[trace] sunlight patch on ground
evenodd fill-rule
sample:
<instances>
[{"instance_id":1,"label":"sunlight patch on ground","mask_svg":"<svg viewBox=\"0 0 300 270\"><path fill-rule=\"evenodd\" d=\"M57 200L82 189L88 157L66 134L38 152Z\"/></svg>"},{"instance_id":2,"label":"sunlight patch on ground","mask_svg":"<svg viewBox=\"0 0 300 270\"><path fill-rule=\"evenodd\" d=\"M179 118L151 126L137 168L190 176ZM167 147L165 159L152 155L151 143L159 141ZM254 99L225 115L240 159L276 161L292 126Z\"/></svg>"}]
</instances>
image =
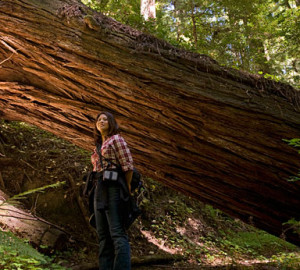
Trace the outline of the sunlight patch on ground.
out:
<instances>
[{"instance_id":1,"label":"sunlight patch on ground","mask_svg":"<svg viewBox=\"0 0 300 270\"><path fill-rule=\"evenodd\" d=\"M192 218L188 218L188 223L193 229L197 231L201 230L201 232L204 228L204 227L200 220Z\"/></svg>"},{"instance_id":2,"label":"sunlight patch on ground","mask_svg":"<svg viewBox=\"0 0 300 270\"><path fill-rule=\"evenodd\" d=\"M157 239L153 233L149 231L141 230L141 233L145 236L148 241L156 246L162 250L168 253L173 254L179 253L181 250L182 249L174 248L170 248L164 245L168 241Z\"/></svg>"}]
</instances>

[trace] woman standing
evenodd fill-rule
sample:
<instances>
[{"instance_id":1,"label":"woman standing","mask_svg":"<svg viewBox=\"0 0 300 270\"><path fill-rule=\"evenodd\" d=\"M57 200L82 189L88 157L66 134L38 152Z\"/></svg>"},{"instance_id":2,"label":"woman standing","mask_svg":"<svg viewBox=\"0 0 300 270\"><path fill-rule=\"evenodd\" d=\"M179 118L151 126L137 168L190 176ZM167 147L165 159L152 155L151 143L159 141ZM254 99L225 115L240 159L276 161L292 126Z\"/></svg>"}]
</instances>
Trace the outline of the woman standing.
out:
<instances>
[{"instance_id":1,"label":"woman standing","mask_svg":"<svg viewBox=\"0 0 300 270\"><path fill-rule=\"evenodd\" d=\"M94 209L96 221L96 226L99 238L99 270L131 270L130 255L130 247L127 235L123 225L121 212L122 202L122 192L131 192L131 182L133 170L133 160L129 149L124 139L119 133L119 128L112 114L108 112L100 112L97 117L95 123L94 138L96 147L91 159L93 166L93 171L101 172L101 176L96 185L96 189L94 201ZM109 169L108 174L104 172Z\"/></svg>"}]
</instances>

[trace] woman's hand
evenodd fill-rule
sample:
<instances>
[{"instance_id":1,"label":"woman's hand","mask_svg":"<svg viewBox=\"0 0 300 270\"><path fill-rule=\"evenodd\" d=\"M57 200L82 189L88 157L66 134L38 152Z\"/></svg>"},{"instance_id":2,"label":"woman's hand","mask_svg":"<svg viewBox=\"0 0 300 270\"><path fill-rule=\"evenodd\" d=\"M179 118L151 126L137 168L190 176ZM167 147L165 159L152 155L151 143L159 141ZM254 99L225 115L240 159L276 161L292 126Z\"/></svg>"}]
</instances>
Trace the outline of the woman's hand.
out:
<instances>
[{"instance_id":1,"label":"woman's hand","mask_svg":"<svg viewBox=\"0 0 300 270\"><path fill-rule=\"evenodd\" d=\"M134 171L130 170L126 172L125 171L125 175L127 186L128 186L129 194L131 194L131 183L133 172Z\"/></svg>"}]
</instances>

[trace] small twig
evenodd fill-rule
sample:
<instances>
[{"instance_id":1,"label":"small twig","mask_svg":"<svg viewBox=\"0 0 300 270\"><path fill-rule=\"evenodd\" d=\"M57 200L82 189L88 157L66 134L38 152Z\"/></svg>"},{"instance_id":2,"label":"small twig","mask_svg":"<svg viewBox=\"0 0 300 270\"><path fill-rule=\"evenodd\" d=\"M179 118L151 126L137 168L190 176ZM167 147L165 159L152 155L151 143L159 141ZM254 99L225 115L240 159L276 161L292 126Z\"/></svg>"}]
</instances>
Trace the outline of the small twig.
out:
<instances>
[{"instance_id":1,"label":"small twig","mask_svg":"<svg viewBox=\"0 0 300 270\"><path fill-rule=\"evenodd\" d=\"M0 42L7 48L12 52L14 53L12 54L19 54L17 52L19 49L16 50L14 49L10 46L2 39L1 38Z\"/></svg>"},{"instance_id":2,"label":"small twig","mask_svg":"<svg viewBox=\"0 0 300 270\"><path fill-rule=\"evenodd\" d=\"M31 208L31 212L33 213L34 216L36 213L37 202L40 194L37 194L34 204L35 205Z\"/></svg>"},{"instance_id":3,"label":"small twig","mask_svg":"<svg viewBox=\"0 0 300 270\"><path fill-rule=\"evenodd\" d=\"M3 190L5 190L5 185L1 172L0 173L0 188Z\"/></svg>"},{"instance_id":4,"label":"small twig","mask_svg":"<svg viewBox=\"0 0 300 270\"><path fill-rule=\"evenodd\" d=\"M1 217L7 217L19 219L23 220L27 220L38 221L37 219L33 218L26 218L15 216L10 215L6 215L0 214Z\"/></svg>"},{"instance_id":5,"label":"small twig","mask_svg":"<svg viewBox=\"0 0 300 270\"><path fill-rule=\"evenodd\" d=\"M0 208L0 210L5 210L18 214L24 215L24 217L10 215L6 215L0 214L0 216L7 217L9 217L24 220L28 220L45 223L46 224L51 226L52 227L56 228L77 241L86 243L90 245L97 246L99 245L85 240L80 239L79 235L76 237L67 231L56 225L48 221L42 219L32 214L32 215L25 213L20 212L16 210L13 210L4 208Z\"/></svg>"},{"instance_id":6,"label":"small twig","mask_svg":"<svg viewBox=\"0 0 300 270\"><path fill-rule=\"evenodd\" d=\"M14 49L10 46L3 40L0 40L1 43L13 53L9 56L9 57L5 59L1 62L0 61L0 65L1 65L12 58L14 54L18 54L18 52L17 52L19 49L16 50Z\"/></svg>"},{"instance_id":7,"label":"small twig","mask_svg":"<svg viewBox=\"0 0 300 270\"><path fill-rule=\"evenodd\" d=\"M44 220L40 218L35 215L33 215L37 220L53 227L54 227L68 235L71 236L71 233L68 232L62 228L55 224L48 221Z\"/></svg>"},{"instance_id":8,"label":"small twig","mask_svg":"<svg viewBox=\"0 0 300 270\"><path fill-rule=\"evenodd\" d=\"M12 58L12 56L16 53L12 53L9 57L0 62L0 67L1 69L1 65Z\"/></svg>"},{"instance_id":9,"label":"small twig","mask_svg":"<svg viewBox=\"0 0 300 270\"><path fill-rule=\"evenodd\" d=\"M38 221L46 224L56 228L65 233L68 235L72 235L71 234L60 227L48 221L44 220L40 218L35 215L32 214L32 215L16 211L17 210L3 209L1 210L6 210L12 212L13 212L24 215L25 216L30 217L30 216L33 218L27 218L28 221L29 220ZM18 219L26 219L26 218L19 217L15 216L5 215L0 214L0 216L8 217L12 217Z\"/></svg>"},{"instance_id":10,"label":"small twig","mask_svg":"<svg viewBox=\"0 0 300 270\"><path fill-rule=\"evenodd\" d=\"M88 215L88 211L85 206L81 197L77 194L76 195L76 200L79 207L86 223L87 224L87 228L90 230L93 235L95 235L95 231L92 228L89 221ZM73 190L75 191L76 190L76 186L75 182L73 178L69 173L68 175L69 181Z\"/></svg>"},{"instance_id":11,"label":"small twig","mask_svg":"<svg viewBox=\"0 0 300 270\"><path fill-rule=\"evenodd\" d=\"M0 204L0 210L4 210L19 214L24 216L31 217L33 218L27 218L28 221L29 220L38 221L46 224L56 228L65 233L68 235L70 235L72 234L66 231L60 227L48 221L42 219L33 214L28 214L24 212L20 212L16 210L4 208L2 208L2 206L9 205L7 202L3 202L1 206ZM0 214L0 216L8 217L12 217L18 219L26 219L26 218L13 216L5 215Z\"/></svg>"},{"instance_id":12,"label":"small twig","mask_svg":"<svg viewBox=\"0 0 300 270\"><path fill-rule=\"evenodd\" d=\"M1 205L0 210L6 211L4 210L19 214L29 217L34 217L32 215L27 213L18 211L16 210L4 208L3 209ZM5 207L5 203L7 205L5 202L4 205ZM0 216L2 216L1 213Z\"/></svg>"},{"instance_id":13,"label":"small twig","mask_svg":"<svg viewBox=\"0 0 300 270\"><path fill-rule=\"evenodd\" d=\"M22 159L19 160L31 168L37 171L47 174L52 174L47 172L46 171L40 170L39 170L35 168L31 165Z\"/></svg>"},{"instance_id":14,"label":"small twig","mask_svg":"<svg viewBox=\"0 0 300 270\"><path fill-rule=\"evenodd\" d=\"M26 172L24 169L24 173L27 178L28 178L29 182L34 182L32 180Z\"/></svg>"}]
</instances>

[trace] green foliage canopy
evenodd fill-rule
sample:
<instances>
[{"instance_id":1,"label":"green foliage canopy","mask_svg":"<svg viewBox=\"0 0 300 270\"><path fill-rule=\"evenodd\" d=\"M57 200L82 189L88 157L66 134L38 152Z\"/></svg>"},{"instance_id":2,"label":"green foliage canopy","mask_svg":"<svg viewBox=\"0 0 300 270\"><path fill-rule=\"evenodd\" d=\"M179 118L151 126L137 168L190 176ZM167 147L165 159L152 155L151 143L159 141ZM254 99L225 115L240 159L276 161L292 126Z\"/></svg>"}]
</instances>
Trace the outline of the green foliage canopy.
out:
<instances>
[{"instance_id":1,"label":"green foliage canopy","mask_svg":"<svg viewBox=\"0 0 300 270\"><path fill-rule=\"evenodd\" d=\"M156 0L156 10L157 16L155 20L144 21L140 13L140 0L82 0L82 2L99 11L123 23L167 41L174 45L203 54L209 55L223 65L229 66L248 71L255 74L259 73L269 77L287 82L296 87L300 87L300 61L299 57L300 53L300 0L255 0L251 1L237 0Z\"/></svg>"}]
</instances>

